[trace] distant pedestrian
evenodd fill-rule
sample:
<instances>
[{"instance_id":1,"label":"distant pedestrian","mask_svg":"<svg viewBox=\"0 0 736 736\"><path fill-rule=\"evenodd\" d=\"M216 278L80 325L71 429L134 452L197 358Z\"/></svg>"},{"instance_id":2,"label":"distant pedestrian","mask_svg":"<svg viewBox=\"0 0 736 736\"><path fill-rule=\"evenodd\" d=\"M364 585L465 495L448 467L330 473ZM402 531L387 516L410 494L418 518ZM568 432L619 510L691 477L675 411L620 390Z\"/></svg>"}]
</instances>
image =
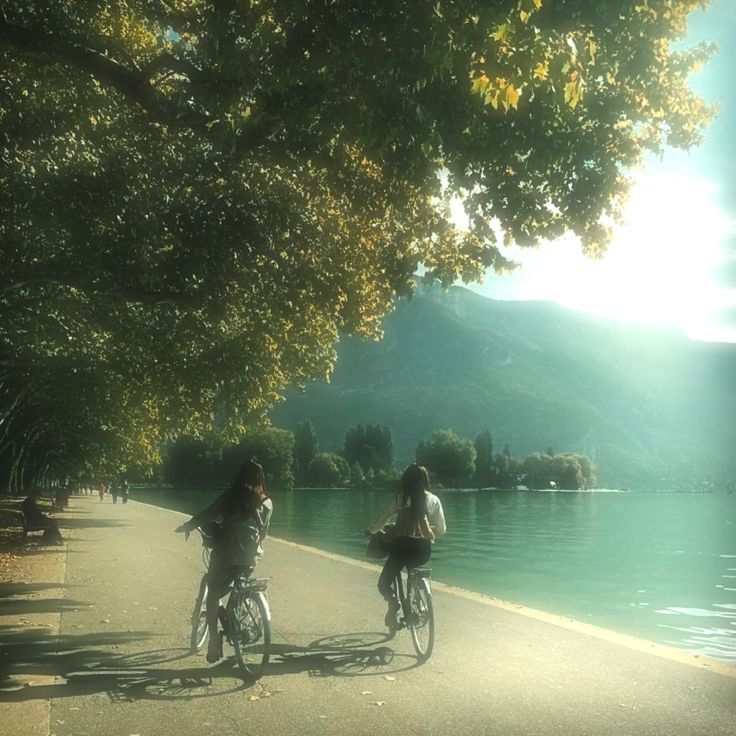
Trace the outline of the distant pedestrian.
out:
<instances>
[{"instance_id":1,"label":"distant pedestrian","mask_svg":"<svg viewBox=\"0 0 736 736\"><path fill-rule=\"evenodd\" d=\"M118 494L118 488L117 484L113 481L110 485L110 491L112 498L113 504L117 504Z\"/></svg>"},{"instance_id":2,"label":"distant pedestrian","mask_svg":"<svg viewBox=\"0 0 736 736\"><path fill-rule=\"evenodd\" d=\"M105 495L107 491L107 488L103 481L99 487L99 495L100 501L102 504Z\"/></svg>"},{"instance_id":3,"label":"distant pedestrian","mask_svg":"<svg viewBox=\"0 0 736 736\"><path fill-rule=\"evenodd\" d=\"M129 485L127 479L124 479L122 483L121 489L121 493L122 503L125 504L127 503L129 491Z\"/></svg>"}]
</instances>

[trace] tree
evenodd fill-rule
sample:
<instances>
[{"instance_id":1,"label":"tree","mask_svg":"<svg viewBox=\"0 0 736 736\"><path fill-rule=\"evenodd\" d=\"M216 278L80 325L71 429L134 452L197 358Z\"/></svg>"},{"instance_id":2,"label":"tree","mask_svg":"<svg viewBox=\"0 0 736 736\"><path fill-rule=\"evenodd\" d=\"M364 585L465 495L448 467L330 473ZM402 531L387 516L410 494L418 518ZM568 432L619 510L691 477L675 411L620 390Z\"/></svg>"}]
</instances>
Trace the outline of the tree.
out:
<instances>
[{"instance_id":1,"label":"tree","mask_svg":"<svg viewBox=\"0 0 736 736\"><path fill-rule=\"evenodd\" d=\"M206 488L221 484L222 449L211 442L184 437L180 437L167 450L163 463L164 479L176 488Z\"/></svg>"},{"instance_id":2,"label":"tree","mask_svg":"<svg viewBox=\"0 0 736 736\"><path fill-rule=\"evenodd\" d=\"M589 254L601 254L610 236L601 218L617 218L628 188L625 171L665 144L686 148L698 142L711 111L689 89L685 79L710 53L706 46L683 51L671 44L685 33L687 15L706 0L554 0L430 3L234 2L114 0L103 3L35 3L7 0L0 11L0 134L4 153L0 197L0 357L0 454L9 476L60 474L68 462L93 463L100 436L110 466L130 456L151 464L162 443L180 434L202 436L214 426L231 441L268 410L286 386L329 375L339 334L375 336L396 295L407 293L419 264L446 284L512 266L495 246L499 231L522 247L572 231ZM469 225L462 229L448 220L449 204L455 196L464 199ZM111 389L109 402L67 388L67 380ZM63 418L72 404L85 418L78 422Z\"/></svg>"},{"instance_id":3,"label":"tree","mask_svg":"<svg viewBox=\"0 0 736 736\"><path fill-rule=\"evenodd\" d=\"M493 485L496 474L493 458L493 444L491 435L489 430L485 429L477 435L474 444L476 453L475 474L474 478L477 485L481 487Z\"/></svg>"},{"instance_id":4,"label":"tree","mask_svg":"<svg viewBox=\"0 0 736 736\"><path fill-rule=\"evenodd\" d=\"M495 458L496 480L498 487L507 489L515 487L519 480L519 476L522 470L522 465L517 459L512 457L511 451L509 445L505 444L501 453L497 454Z\"/></svg>"},{"instance_id":5,"label":"tree","mask_svg":"<svg viewBox=\"0 0 736 736\"><path fill-rule=\"evenodd\" d=\"M309 465L316 455L318 451L318 444L314 427L310 420L297 423L294 432L294 458L295 474L298 482L305 482L307 478L307 473Z\"/></svg>"},{"instance_id":6,"label":"tree","mask_svg":"<svg viewBox=\"0 0 736 736\"><path fill-rule=\"evenodd\" d=\"M359 463L355 462L350 465L350 485L353 487L359 487L365 484L365 476L362 468Z\"/></svg>"},{"instance_id":7,"label":"tree","mask_svg":"<svg viewBox=\"0 0 736 736\"><path fill-rule=\"evenodd\" d=\"M593 464L587 457L570 453L556 455L533 453L523 460L521 468L527 486L532 489L547 489L553 486L563 489L576 490L591 487L595 482L595 472Z\"/></svg>"},{"instance_id":8,"label":"tree","mask_svg":"<svg viewBox=\"0 0 736 736\"><path fill-rule=\"evenodd\" d=\"M312 461L309 466L308 472L310 485L317 487L339 487L345 485L350 478L351 474L351 470L349 465L345 459L338 455L331 453L319 453Z\"/></svg>"},{"instance_id":9,"label":"tree","mask_svg":"<svg viewBox=\"0 0 736 736\"><path fill-rule=\"evenodd\" d=\"M371 423L365 425L359 424L354 427L350 427L346 432L342 454L349 463L357 462L365 474L371 469L375 474L390 470L393 464L394 446L391 432L387 427Z\"/></svg>"},{"instance_id":10,"label":"tree","mask_svg":"<svg viewBox=\"0 0 736 736\"><path fill-rule=\"evenodd\" d=\"M418 463L427 467L442 484L451 486L464 484L472 477L475 470L476 451L471 441L459 437L452 429L436 430L428 440L419 442L416 454Z\"/></svg>"},{"instance_id":11,"label":"tree","mask_svg":"<svg viewBox=\"0 0 736 736\"><path fill-rule=\"evenodd\" d=\"M223 448L222 470L225 482L230 482L243 462L252 458L256 459L263 467L267 482L281 489L291 489L294 482L293 463L295 439L293 433L287 430L272 428L249 429L237 443Z\"/></svg>"}]
</instances>

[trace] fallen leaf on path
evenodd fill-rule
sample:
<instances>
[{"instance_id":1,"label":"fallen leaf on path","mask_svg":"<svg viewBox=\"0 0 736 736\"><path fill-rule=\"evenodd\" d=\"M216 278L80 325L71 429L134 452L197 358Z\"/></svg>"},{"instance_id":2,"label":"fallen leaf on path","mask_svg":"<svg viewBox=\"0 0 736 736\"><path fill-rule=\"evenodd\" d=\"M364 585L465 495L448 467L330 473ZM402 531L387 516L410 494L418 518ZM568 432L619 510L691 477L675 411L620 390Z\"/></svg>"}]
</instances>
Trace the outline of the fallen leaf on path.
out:
<instances>
[{"instance_id":1,"label":"fallen leaf on path","mask_svg":"<svg viewBox=\"0 0 736 736\"><path fill-rule=\"evenodd\" d=\"M386 701L381 701L371 701L371 704L377 706L382 706L386 704Z\"/></svg>"},{"instance_id":2,"label":"fallen leaf on path","mask_svg":"<svg viewBox=\"0 0 736 736\"><path fill-rule=\"evenodd\" d=\"M389 681L395 681L395 677L387 675L384 675L384 680Z\"/></svg>"},{"instance_id":3,"label":"fallen leaf on path","mask_svg":"<svg viewBox=\"0 0 736 736\"><path fill-rule=\"evenodd\" d=\"M361 692L361 695L365 695L372 694L372 691L368 690L366 690Z\"/></svg>"},{"instance_id":4,"label":"fallen leaf on path","mask_svg":"<svg viewBox=\"0 0 736 736\"><path fill-rule=\"evenodd\" d=\"M260 700L260 696L258 695L250 695L249 697L249 701L256 701Z\"/></svg>"}]
</instances>

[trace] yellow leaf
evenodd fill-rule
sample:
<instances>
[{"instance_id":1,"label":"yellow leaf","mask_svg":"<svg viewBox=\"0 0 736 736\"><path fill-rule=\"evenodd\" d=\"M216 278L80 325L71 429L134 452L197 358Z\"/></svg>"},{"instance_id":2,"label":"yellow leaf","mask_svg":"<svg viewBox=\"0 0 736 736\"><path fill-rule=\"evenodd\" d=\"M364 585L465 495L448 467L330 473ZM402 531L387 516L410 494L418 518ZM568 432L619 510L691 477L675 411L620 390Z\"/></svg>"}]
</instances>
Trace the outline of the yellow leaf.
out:
<instances>
[{"instance_id":1,"label":"yellow leaf","mask_svg":"<svg viewBox=\"0 0 736 736\"><path fill-rule=\"evenodd\" d=\"M496 31L490 36L501 43L505 42L508 37L509 33L509 28L508 24L503 24L498 26Z\"/></svg>"},{"instance_id":2,"label":"yellow leaf","mask_svg":"<svg viewBox=\"0 0 736 736\"><path fill-rule=\"evenodd\" d=\"M522 9L519 13L520 18L523 23L527 23L531 15L532 14Z\"/></svg>"},{"instance_id":3,"label":"yellow leaf","mask_svg":"<svg viewBox=\"0 0 736 736\"><path fill-rule=\"evenodd\" d=\"M534 67L533 74L536 79L543 80L547 78L549 69L548 62L544 61L539 63Z\"/></svg>"},{"instance_id":4,"label":"yellow leaf","mask_svg":"<svg viewBox=\"0 0 736 736\"><path fill-rule=\"evenodd\" d=\"M564 86L564 102L574 109L579 103L582 97L582 85L579 77L576 75Z\"/></svg>"},{"instance_id":5,"label":"yellow leaf","mask_svg":"<svg viewBox=\"0 0 736 736\"><path fill-rule=\"evenodd\" d=\"M494 89L490 86L486 91L484 97L484 101L486 105L490 104L494 109L498 108L499 99L501 91L500 87Z\"/></svg>"},{"instance_id":6,"label":"yellow leaf","mask_svg":"<svg viewBox=\"0 0 736 736\"><path fill-rule=\"evenodd\" d=\"M474 79L471 86L471 93L479 93L483 94L488 87L490 83L489 79L484 73Z\"/></svg>"},{"instance_id":7,"label":"yellow leaf","mask_svg":"<svg viewBox=\"0 0 736 736\"><path fill-rule=\"evenodd\" d=\"M595 55L597 51L598 47L594 40L590 39L588 42L588 47L591 63L595 64Z\"/></svg>"},{"instance_id":8,"label":"yellow leaf","mask_svg":"<svg viewBox=\"0 0 736 736\"><path fill-rule=\"evenodd\" d=\"M520 90L516 89L514 85L510 84L505 87L504 96L502 101L505 109L508 111L509 107L518 108L518 102L520 95Z\"/></svg>"}]
</instances>

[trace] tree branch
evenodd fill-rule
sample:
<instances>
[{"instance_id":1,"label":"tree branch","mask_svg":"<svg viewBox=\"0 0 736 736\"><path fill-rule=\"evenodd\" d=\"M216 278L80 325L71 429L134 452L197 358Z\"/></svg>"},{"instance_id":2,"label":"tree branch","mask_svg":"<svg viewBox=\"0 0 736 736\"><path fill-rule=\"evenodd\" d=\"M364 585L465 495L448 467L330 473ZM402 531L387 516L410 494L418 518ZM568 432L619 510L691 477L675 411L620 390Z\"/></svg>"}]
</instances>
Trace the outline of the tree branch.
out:
<instances>
[{"instance_id":1,"label":"tree branch","mask_svg":"<svg viewBox=\"0 0 736 736\"><path fill-rule=\"evenodd\" d=\"M216 118L187 106L180 105L158 92L150 81L152 74L161 69L168 69L185 75L194 88L217 84L216 80L189 62L165 53L150 62L143 70L131 69L103 54L65 41L43 31L25 28L8 23L4 16L0 13L0 46L43 59L50 63L60 63L73 67L89 74L102 84L114 89L158 121L175 128L188 128L211 138L221 145L215 129L220 125ZM233 138L231 148L241 156L264 143L280 123L276 118L270 118L245 129Z\"/></svg>"}]
</instances>

